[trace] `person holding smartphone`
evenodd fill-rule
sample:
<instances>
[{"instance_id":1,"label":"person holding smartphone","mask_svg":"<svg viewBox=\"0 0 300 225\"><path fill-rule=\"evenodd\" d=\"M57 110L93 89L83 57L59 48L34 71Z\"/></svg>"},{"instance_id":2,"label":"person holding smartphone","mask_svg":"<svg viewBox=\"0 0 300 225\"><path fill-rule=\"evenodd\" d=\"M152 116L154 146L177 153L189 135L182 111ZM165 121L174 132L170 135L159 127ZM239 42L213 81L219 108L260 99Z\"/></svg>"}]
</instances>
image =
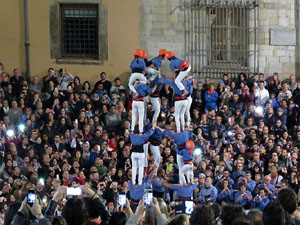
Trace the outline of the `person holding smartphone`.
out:
<instances>
[{"instance_id":1,"label":"person holding smartphone","mask_svg":"<svg viewBox=\"0 0 300 225\"><path fill-rule=\"evenodd\" d=\"M263 189L260 189L259 194L254 198L252 203L251 206L253 208L257 208L262 211L263 211L266 206L270 201L269 198L266 193L266 191L263 187Z\"/></svg>"}]
</instances>

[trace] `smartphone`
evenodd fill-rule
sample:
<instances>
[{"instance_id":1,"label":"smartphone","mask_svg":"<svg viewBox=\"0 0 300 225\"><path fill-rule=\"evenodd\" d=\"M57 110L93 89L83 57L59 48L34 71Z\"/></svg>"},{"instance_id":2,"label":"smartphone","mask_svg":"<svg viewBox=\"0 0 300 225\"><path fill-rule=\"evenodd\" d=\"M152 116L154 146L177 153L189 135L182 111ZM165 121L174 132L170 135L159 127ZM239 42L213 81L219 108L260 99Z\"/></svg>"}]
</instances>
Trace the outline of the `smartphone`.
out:
<instances>
[{"instance_id":1,"label":"smartphone","mask_svg":"<svg viewBox=\"0 0 300 225\"><path fill-rule=\"evenodd\" d=\"M126 194L123 192L119 192L118 197L119 206L122 207L126 207Z\"/></svg>"},{"instance_id":2,"label":"smartphone","mask_svg":"<svg viewBox=\"0 0 300 225\"><path fill-rule=\"evenodd\" d=\"M176 215L181 214L183 214L185 211L185 206L183 201L178 201L180 202L176 201L174 206L175 212Z\"/></svg>"},{"instance_id":3,"label":"smartphone","mask_svg":"<svg viewBox=\"0 0 300 225\"><path fill-rule=\"evenodd\" d=\"M144 205L146 206L150 206L152 204L153 200L153 193L152 189L145 189L144 192Z\"/></svg>"},{"instance_id":4,"label":"smartphone","mask_svg":"<svg viewBox=\"0 0 300 225\"><path fill-rule=\"evenodd\" d=\"M56 212L57 216L62 216L62 211L58 211Z\"/></svg>"},{"instance_id":5,"label":"smartphone","mask_svg":"<svg viewBox=\"0 0 300 225\"><path fill-rule=\"evenodd\" d=\"M82 195L82 191L80 187L79 186L76 186L72 187L68 187L67 190L67 195L70 196L77 196Z\"/></svg>"},{"instance_id":6,"label":"smartphone","mask_svg":"<svg viewBox=\"0 0 300 225\"><path fill-rule=\"evenodd\" d=\"M187 215L191 215L193 211L194 207L194 205L193 201L185 201L185 214Z\"/></svg>"},{"instance_id":7,"label":"smartphone","mask_svg":"<svg viewBox=\"0 0 300 225\"><path fill-rule=\"evenodd\" d=\"M36 192L33 190L29 190L27 196L27 203L31 206L35 203L36 199Z\"/></svg>"}]
</instances>

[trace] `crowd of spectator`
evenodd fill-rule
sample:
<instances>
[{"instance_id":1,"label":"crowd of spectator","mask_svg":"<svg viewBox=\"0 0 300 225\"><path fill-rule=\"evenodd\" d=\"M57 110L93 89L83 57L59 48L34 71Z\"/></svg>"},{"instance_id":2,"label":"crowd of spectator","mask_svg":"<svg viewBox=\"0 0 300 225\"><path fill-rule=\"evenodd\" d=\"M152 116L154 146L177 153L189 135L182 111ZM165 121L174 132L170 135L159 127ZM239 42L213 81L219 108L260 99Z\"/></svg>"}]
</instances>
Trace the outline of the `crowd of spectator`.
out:
<instances>
[{"instance_id":1,"label":"crowd of spectator","mask_svg":"<svg viewBox=\"0 0 300 225\"><path fill-rule=\"evenodd\" d=\"M132 165L130 158L131 143L129 133L132 116L132 97L119 77L111 81L103 71L100 75L100 80L93 85L88 81L81 82L81 78L72 76L65 68L57 70L49 67L48 74L41 79L35 77L30 81L25 80L17 67L10 76L0 63L1 84L0 95L0 211L5 225L11 224L15 225L34 223L71 225L94 224L220 224L226 225L237 224L300 224L300 208L300 171L299 155L300 143L300 84L292 74L288 80L280 81L277 72L267 78L263 74L259 74L257 79L248 78L243 72L236 78L224 73L222 80L212 82L208 76L203 82L195 82L192 97L191 117L195 144L193 167L195 177L193 182L192 199L195 205L190 219L186 214L175 215L177 192L169 188L171 184L178 184L178 168L173 141L165 135L160 145L161 161L159 168L155 168L152 154L148 154L148 166L145 170L147 182L160 182L163 195L153 201L152 206L144 208L144 199L137 203L131 202L133 187L131 183ZM160 90L161 106L159 120L168 126L174 127L174 103L172 99L173 91L167 84ZM81 186L82 196L70 198L67 194L66 187ZM34 189L39 199L32 206L27 203L27 192ZM128 199L125 207L119 207L118 200L118 192L125 192ZM152 105L148 102L146 121L151 122L154 112ZM157 175L152 172L158 169Z\"/></svg>"}]
</instances>

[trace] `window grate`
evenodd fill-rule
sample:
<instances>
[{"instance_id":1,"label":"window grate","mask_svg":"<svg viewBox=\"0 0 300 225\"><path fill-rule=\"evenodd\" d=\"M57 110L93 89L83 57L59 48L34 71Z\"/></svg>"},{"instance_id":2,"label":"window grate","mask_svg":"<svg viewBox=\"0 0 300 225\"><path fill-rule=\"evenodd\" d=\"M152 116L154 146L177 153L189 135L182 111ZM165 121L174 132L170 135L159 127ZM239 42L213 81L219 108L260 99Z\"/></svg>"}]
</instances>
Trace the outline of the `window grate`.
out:
<instances>
[{"instance_id":1,"label":"window grate","mask_svg":"<svg viewBox=\"0 0 300 225\"><path fill-rule=\"evenodd\" d=\"M98 39L98 4L60 4L61 30L61 49L63 58L83 58L98 59L99 44Z\"/></svg>"},{"instance_id":2,"label":"window grate","mask_svg":"<svg viewBox=\"0 0 300 225\"><path fill-rule=\"evenodd\" d=\"M221 78L224 73L229 73L232 77L236 77L239 73L243 72L254 75L258 73L258 48L257 44L258 14L258 4L254 1L231 0L225 1L201 0L185 0L184 14L185 20L185 57L191 64L194 75L198 78L203 78L207 76L216 79Z\"/></svg>"}]
</instances>

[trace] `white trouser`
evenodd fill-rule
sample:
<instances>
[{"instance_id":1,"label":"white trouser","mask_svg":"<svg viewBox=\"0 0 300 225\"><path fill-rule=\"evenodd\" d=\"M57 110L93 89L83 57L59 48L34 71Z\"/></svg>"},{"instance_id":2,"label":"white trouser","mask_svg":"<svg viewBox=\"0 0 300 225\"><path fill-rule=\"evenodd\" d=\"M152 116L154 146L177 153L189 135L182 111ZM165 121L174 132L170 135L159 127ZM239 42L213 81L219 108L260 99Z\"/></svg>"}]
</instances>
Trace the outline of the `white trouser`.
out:
<instances>
[{"instance_id":1,"label":"white trouser","mask_svg":"<svg viewBox=\"0 0 300 225\"><path fill-rule=\"evenodd\" d=\"M147 143L146 142L143 146L145 157L144 163L144 167L148 167L148 150L149 144Z\"/></svg>"},{"instance_id":2,"label":"white trouser","mask_svg":"<svg viewBox=\"0 0 300 225\"><path fill-rule=\"evenodd\" d=\"M139 132L141 133L143 132L143 128L144 110L144 101L133 101L132 106L132 117L131 130L134 130L137 118L139 119Z\"/></svg>"},{"instance_id":3,"label":"white trouser","mask_svg":"<svg viewBox=\"0 0 300 225\"><path fill-rule=\"evenodd\" d=\"M158 165L160 164L160 146L155 146L151 144L150 143L150 148L151 152L153 155L154 159L154 163Z\"/></svg>"},{"instance_id":4,"label":"white trouser","mask_svg":"<svg viewBox=\"0 0 300 225\"><path fill-rule=\"evenodd\" d=\"M134 86L134 82L137 80L141 81L140 82L140 83L145 84L147 84L147 80L145 76L143 75L145 74L139 73L132 73L129 79L129 81L128 85L130 89L133 93L137 93L137 92Z\"/></svg>"},{"instance_id":5,"label":"white trouser","mask_svg":"<svg viewBox=\"0 0 300 225\"><path fill-rule=\"evenodd\" d=\"M187 124L187 126L189 126L191 121L190 112L190 110L192 102L192 97L190 96L188 97L187 98L187 107L185 113Z\"/></svg>"},{"instance_id":6,"label":"white trouser","mask_svg":"<svg viewBox=\"0 0 300 225\"><path fill-rule=\"evenodd\" d=\"M149 79L152 81L159 75L159 71L155 70L154 68L148 67L146 71L146 73L151 77Z\"/></svg>"},{"instance_id":7,"label":"white trouser","mask_svg":"<svg viewBox=\"0 0 300 225\"><path fill-rule=\"evenodd\" d=\"M185 112L187 105L187 100L178 100L180 101L175 101L174 105L175 107L175 119L177 132L178 134L181 130L180 127L181 129L180 125L182 126L182 130L184 130L184 126L185 120L184 121Z\"/></svg>"},{"instance_id":8,"label":"white trouser","mask_svg":"<svg viewBox=\"0 0 300 225\"><path fill-rule=\"evenodd\" d=\"M187 76L191 69L191 66L189 66L187 70L183 71L180 71L178 75L175 80L175 83L180 90L184 90L185 89L184 86L181 81Z\"/></svg>"},{"instance_id":9,"label":"white trouser","mask_svg":"<svg viewBox=\"0 0 300 225\"><path fill-rule=\"evenodd\" d=\"M131 154L132 166L132 182L134 186L136 183L136 177L137 169L139 170L138 181L138 185L140 185L142 184L144 168L144 157L145 157L144 153L134 152Z\"/></svg>"},{"instance_id":10,"label":"white trouser","mask_svg":"<svg viewBox=\"0 0 300 225\"><path fill-rule=\"evenodd\" d=\"M179 171L179 175L180 179L184 182L185 185L186 181L184 174L185 176L186 174L187 180L188 183L192 182L194 178L193 171L193 164L184 164L181 169L181 171Z\"/></svg>"},{"instance_id":11,"label":"white trouser","mask_svg":"<svg viewBox=\"0 0 300 225\"><path fill-rule=\"evenodd\" d=\"M177 163L179 170L179 182L180 184L184 184L185 183L185 179L183 175L183 179L184 178L183 180L181 176L180 176L182 168L184 164L184 161L182 156L178 154L177 155Z\"/></svg>"},{"instance_id":12,"label":"white trouser","mask_svg":"<svg viewBox=\"0 0 300 225\"><path fill-rule=\"evenodd\" d=\"M155 111L153 116L152 121L155 120L157 120L158 117L160 112L161 108L160 98L158 97L150 97L150 101Z\"/></svg>"}]
</instances>

